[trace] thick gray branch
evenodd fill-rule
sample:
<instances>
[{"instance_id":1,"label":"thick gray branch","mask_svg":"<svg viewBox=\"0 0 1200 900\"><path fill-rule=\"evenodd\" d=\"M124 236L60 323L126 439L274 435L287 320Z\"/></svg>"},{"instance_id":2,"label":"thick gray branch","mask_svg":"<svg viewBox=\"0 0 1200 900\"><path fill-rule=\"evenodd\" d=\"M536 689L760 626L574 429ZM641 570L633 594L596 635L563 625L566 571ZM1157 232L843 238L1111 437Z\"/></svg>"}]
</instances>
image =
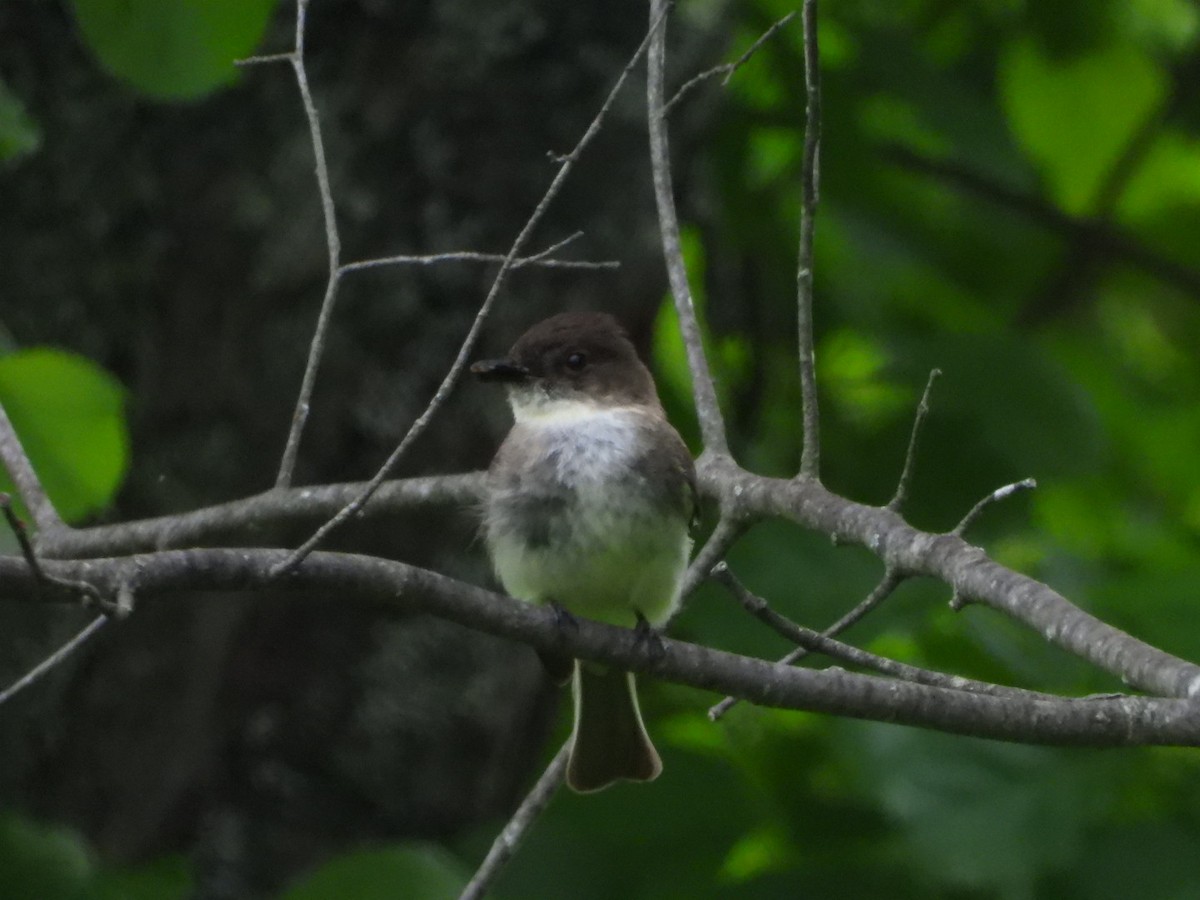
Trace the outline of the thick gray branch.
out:
<instances>
[{"instance_id":1,"label":"thick gray branch","mask_svg":"<svg viewBox=\"0 0 1200 900\"><path fill-rule=\"evenodd\" d=\"M126 558L46 562L54 576L88 580L106 593L125 587L133 591L141 603L188 591L244 590L268 587L321 592L331 597L376 603L399 612L424 612L541 649L613 665L706 690L732 695L763 705L933 728L953 733L1028 743L1101 747L1158 744L1200 746L1200 706L1185 700L1132 697L1050 700L1003 698L832 670L799 669L663 638L662 653L650 651L634 631L581 620L578 629L562 629L551 609L531 606L424 569L378 558L325 552L312 554L279 580L270 573L288 554L283 550L192 550L142 554ZM22 558L0 557L0 595L34 597L36 579Z\"/></svg>"},{"instance_id":2,"label":"thick gray branch","mask_svg":"<svg viewBox=\"0 0 1200 900\"><path fill-rule=\"evenodd\" d=\"M765 478L742 469L727 458L705 458L698 470L701 493L720 500L728 513L745 522L768 516L784 517L841 541L862 545L877 555L889 569L905 575L926 575L945 581L960 598L1001 610L1038 631L1043 637L1141 689L1166 696L1184 697L1200 695L1200 667L1154 648L1080 610L1051 588L992 561L983 551L952 534L933 534L913 528L892 510L856 503L832 493L816 482ZM39 535L37 550L44 558L74 558L121 554L208 542L228 534L249 535L266 525L324 517L362 489L358 484L342 484L277 491L180 515L89 529L54 529ZM426 504L471 506L478 498L483 473L388 481L363 515L383 514Z\"/></svg>"},{"instance_id":3,"label":"thick gray branch","mask_svg":"<svg viewBox=\"0 0 1200 900\"><path fill-rule=\"evenodd\" d=\"M362 493L364 482L272 490L250 497L180 514L83 529L59 528L37 534L36 550L46 558L77 558L118 555L162 549L195 546L231 536L252 537L255 532L285 524L303 524L328 518ZM425 506L472 506L481 494L484 472L422 477L385 482L361 513L364 518Z\"/></svg>"},{"instance_id":4,"label":"thick gray branch","mask_svg":"<svg viewBox=\"0 0 1200 900\"><path fill-rule=\"evenodd\" d=\"M703 459L698 472L703 491L721 493L729 504L742 505L758 514L783 517L828 535L835 541L862 545L877 555L888 568L902 574L928 575L946 582L963 601L974 601L1008 614L1039 632L1045 639L1085 659L1138 688L1164 696L1193 697L1200 695L1200 667L1150 646L1082 611L1046 585L994 562L981 549L952 534L931 534L912 527L893 511L849 501L812 482L768 478L748 473L725 459Z\"/></svg>"}]
</instances>

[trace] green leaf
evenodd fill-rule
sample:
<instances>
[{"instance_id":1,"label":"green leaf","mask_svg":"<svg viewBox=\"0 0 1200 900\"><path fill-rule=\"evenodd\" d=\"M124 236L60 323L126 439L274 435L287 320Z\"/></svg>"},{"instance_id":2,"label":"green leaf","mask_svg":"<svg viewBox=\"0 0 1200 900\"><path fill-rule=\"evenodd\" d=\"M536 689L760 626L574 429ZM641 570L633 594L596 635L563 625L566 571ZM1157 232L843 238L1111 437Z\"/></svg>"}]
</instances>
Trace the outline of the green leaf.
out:
<instances>
[{"instance_id":1,"label":"green leaf","mask_svg":"<svg viewBox=\"0 0 1200 900\"><path fill-rule=\"evenodd\" d=\"M109 504L122 480L128 461L128 438L123 410L124 390L111 375L80 356L48 348L36 348L0 358L0 398L49 497L65 520L77 519ZM11 491L5 477L0 480Z\"/></svg>"},{"instance_id":2,"label":"green leaf","mask_svg":"<svg viewBox=\"0 0 1200 900\"><path fill-rule=\"evenodd\" d=\"M88 879L92 865L85 845L67 830L42 825L12 813L6 813L0 820L0 891L7 897L36 897L40 900L75 900Z\"/></svg>"},{"instance_id":3,"label":"green leaf","mask_svg":"<svg viewBox=\"0 0 1200 900\"><path fill-rule=\"evenodd\" d=\"M722 865L721 876L731 882L746 882L772 871L783 871L795 865L798 854L790 837L772 823L757 828L740 838L729 851Z\"/></svg>"},{"instance_id":4,"label":"green leaf","mask_svg":"<svg viewBox=\"0 0 1200 900\"><path fill-rule=\"evenodd\" d=\"M455 859L439 847L432 845L411 844L409 845L356 851L337 857L282 895L282 900L341 900L352 897L356 900L389 900L402 896L408 900L445 900L457 897L468 880L467 874Z\"/></svg>"},{"instance_id":5,"label":"green leaf","mask_svg":"<svg viewBox=\"0 0 1200 900\"><path fill-rule=\"evenodd\" d=\"M75 16L87 43L107 70L153 98L168 100L194 99L234 80L237 73L233 61L251 54L259 44L276 0L73 0Z\"/></svg>"},{"instance_id":6,"label":"green leaf","mask_svg":"<svg viewBox=\"0 0 1200 900\"><path fill-rule=\"evenodd\" d=\"M931 427L945 426L958 433L955 454L958 466L965 459L973 459L976 466L987 456L1006 461L1004 469L1014 479L1030 475L1040 479L1095 470L1107 459L1110 449L1089 395L1076 383L1067 370L1041 348L1018 335L963 335L895 339L888 342L901 381L918 384L936 366L944 373L937 386Z\"/></svg>"},{"instance_id":7,"label":"green leaf","mask_svg":"<svg viewBox=\"0 0 1200 900\"><path fill-rule=\"evenodd\" d=\"M29 116L20 100L8 89L7 85L0 81L0 162L2 162L35 152L41 144L41 132L37 125Z\"/></svg>"},{"instance_id":8,"label":"green leaf","mask_svg":"<svg viewBox=\"0 0 1200 900\"><path fill-rule=\"evenodd\" d=\"M189 862L182 856L165 856L134 867L98 872L83 895L86 900L180 900L193 894Z\"/></svg>"},{"instance_id":9,"label":"green leaf","mask_svg":"<svg viewBox=\"0 0 1200 900\"><path fill-rule=\"evenodd\" d=\"M852 329L840 329L822 339L817 355L821 362L820 375L823 387L847 419L862 426L872 427L890 421L901 411L908 412L913 402L911 387L889 383L887 378L888 354L882 343Z\"/></svg>"},{"instance_id":10,"label":"green leaf","mask_svg":"<svg viewBox=\"0 0 1200 900\"><path fill-rule=\"evenodd\" d=\"M1030 39L1015 44L1005 53L999 72L1001 98L1011 129L1022 147L1044 175L1053 197L1070 213L1080 214L1088 211L1101 185L1139 128L1163 101L1168 88L1162 69L1134 47L1115 45L1083 57L1056 59L1048 57Z\"/></svg>"},{"instance_id":11,"label":"green leaf","mask_svg":"<svg viewBox=\"0 0 1200 900\"><path fill-rule=\"evenodd\" d=\"M879 804L892 823L904 858L948 888L979 891L990 897L1029 897L1039 878L1069 864L1085 847L1086 823L1105 803L1095 789L1108 774L1102 762L1090 766L1070 752L965 739L946 735L872 724L844 726L840 731L843 751L859 764L854 768L867 797Z\"/></svg>"}]
</instances>

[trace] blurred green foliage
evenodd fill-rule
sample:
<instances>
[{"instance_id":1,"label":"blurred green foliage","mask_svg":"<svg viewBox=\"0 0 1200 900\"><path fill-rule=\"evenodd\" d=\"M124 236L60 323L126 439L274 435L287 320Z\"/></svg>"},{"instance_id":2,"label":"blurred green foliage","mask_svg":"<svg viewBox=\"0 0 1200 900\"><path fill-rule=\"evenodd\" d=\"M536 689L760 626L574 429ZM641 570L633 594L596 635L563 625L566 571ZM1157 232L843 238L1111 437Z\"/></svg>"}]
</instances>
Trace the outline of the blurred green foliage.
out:
<instances>
[{"instance_id":1,"label":"blurred green foliage","mask_svg":"<svg viewBox=\"0 0 1200 900\"><path fill-rule=\"evenodd\" d=\"M826 0L821 9L825 119L816 250L816 334L825 482L856 500L884 503L894 490L916 404L931 368L941 368L907 514L921 528L947 530L983 493L1031 475L1041 487L991 511L971 535L1003 561L1052 584L1085 608L1177 654L1200 659L1195 600L1200 571L1200 209L1200 103L1191 87L1200 71L1200 10L1183 0L1065 3ZM880 725L738 707L715 727L702 714L716 698L669 686L645 691L666 764L659 783L558 799L498 887L503 897L1095 898L1200 896L1200 873L1186 848L1200 842L1200 755L1185 750L1071 751L998 744ZM801 32L794 21L737 74L719 105L718 130L705 163L719 193L711 220L688 227L684 250L707 323L705 338L739 459L761 472L794 473L800 450L794 315L799 176L804 108ZM1120 689L1113 679L1046 645L1040 637L984 609L949 612L945 587L913 582L851 633L855 642L909 662L1008 683L1073 693ZM819 628L861 599L881 573L871 557L775 522L755 529L732 552L731 565L778 609ZM708 587L693 600L676 630L683 636L771 658L787 651L719 592ZM696 440L685 359L665 301L653 357L671 416ZM737 5L733 58L794 3L760 0ZM463 845L466 859L478 859L493 833L488 828Z\"/></svg>"},{"instance_id":2,"label":"blurred green foliage","mask_svg":"<svg viewBox=\"0 0 1200 900\"><path fill-rule=\"evenodd\" d=\"M408 900L441 900L457 896L469 879L472 870L437 844L410 844L400 846L355 851L336 858L303 879L281 895L282 900L340 900L351 897L357 900L390 900L401 894Z\"/></svg>"},{"instance_id":3,"label":"blurred green foliage","mask_svg":"<svg viewBox=\"0 0 1200 900\"><path fill-rule=\"evenodd\" d=\"M41 141L41 133L35 122L30 118L21 100L12 93L4 82L0 80L0 164L36 151Z\"/></svg>"},{"instance_id":4,"label":"blurred green foliage","mask_svg":"<svg viewBox=\"0 0 1200 900\"><path fill-rule=\"evenodd\" d=\"M80 838L69 830L43 826L12 813L0 815L0 870L3 874L0 895L13 898L37 898L41 900L180 900L190 894L191 882L186 865L179 857L167 857L142 866L127 868L114 868L100 865Z\"/></svg>"},{"instance_id":5,"label":"blurred green foliage","mask_svg":"<svg viewBox=\"0 0 1200 900\"><path fill-rule=\"evenodd\" d=\"M73 11L86 43L106 69L150 97L166 100L194 99L234 80L238 74L233 61L251 55L258 46L277 0L72 0Z\"/></svg>"},{"instance_id":6,"label":"blurred green foliage","mask_svg":"<svg viewBox=\"0 0 1200 900\"><path fill-rule=\"evenodd\" d=\"M1036 476L1040 488L991 511L971 536L1004 562L1046 581L1101 617L1172 652L1200 660L1196 591L1200 576L1200 116L1200 10L1189 0L902 0L825 0L821 15L825 115L816 257L817 361L822 400L824 481L861 502L885 503L899 474L915 404L931 367L941 368L907 513L922 528L946 530L981 496L1001 484ZM497 897L648 898L1104 898L1200 896L1200 754L1183 750L1070 751L1007 745L802 714L739 707L715 726L703 714L719 698L668 685L646 685L644 702L667 767L657 783L555 800L497 886ZM705 166L712 217L688 226L684 243L737 456L771 475L794 472L800 451L794 315L799 173L804 109L801 32L795 20L740 70L720 100ZM117 388L78 361L44 353L0 359L0 390L59 506L75 516L104 504L126 464ZM1087 694L1120 686L1015 624L981 608L950 613L944 586L911 582L850 634L855 642L915 664L1035 688ZM251 51L270 3L154 3L137 30L120 25L113 2L75 0L84 35L107 67L157 97L191 97L234 76L228 60ZM778 522L756 527L730 555L733 568L783 613L820 628L861 599L881 573L872 557ZM449 848L387 847L338 858L291 889L287 897L453 896L502 823L493 822ZM0 852L43 897L78 896L92 869L86 853L65 836L10 819L0 834ZM720 592L706 586L679 621L679 636L769 658L787 651ZM672 416L697 447L683 348L664 303L653 347L660 385ZM750 0L731 7L734 58L794 3ZM177 867L125 878L163 879L161 897L178 890ZM708 17L712 4L693 1L678 14Z\"/></svg>"}]
</instances>

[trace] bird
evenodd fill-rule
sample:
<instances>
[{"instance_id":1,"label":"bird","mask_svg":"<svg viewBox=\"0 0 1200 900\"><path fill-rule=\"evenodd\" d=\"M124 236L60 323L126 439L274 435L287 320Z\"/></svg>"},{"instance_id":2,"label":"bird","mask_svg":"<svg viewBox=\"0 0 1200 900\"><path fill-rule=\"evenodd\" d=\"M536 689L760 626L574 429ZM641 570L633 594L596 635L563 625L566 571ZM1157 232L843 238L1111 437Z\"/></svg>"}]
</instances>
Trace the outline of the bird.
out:
<instances>
[{"instance_id":1,"label":"bird","mask_svg":"<svg viewBox=\"0 0 1200 900\"><path fill-rule=\"evenodd\" d=\"M690 533L698 507L695 466L684 441L668 421L651 375L619 321L605 312L577 311L557 314L530 327L503 358L476 362L470 369L479 379L504 385L514 422L490 464L485 483L482 528L495 573L507 593L521 601L552 606L562 623L578 617L636 629L662 646L654 629L668 621L679 606L681 586L692 546ZM643 724L634 675L613 667L542 653L550 675L572 682L574 717L565 781L576 792L591 793L620 781L652 781L661 773L663 763Z\"/></svg>"}]
</instances>

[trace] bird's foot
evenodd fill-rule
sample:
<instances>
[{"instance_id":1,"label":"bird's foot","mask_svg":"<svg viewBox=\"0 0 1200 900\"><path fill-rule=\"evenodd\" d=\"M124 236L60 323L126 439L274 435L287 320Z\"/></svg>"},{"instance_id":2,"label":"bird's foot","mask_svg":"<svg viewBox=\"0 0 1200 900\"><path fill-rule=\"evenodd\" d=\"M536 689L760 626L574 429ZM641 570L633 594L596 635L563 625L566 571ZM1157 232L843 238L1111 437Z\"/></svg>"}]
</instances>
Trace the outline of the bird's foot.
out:
<instances>
[{"instance_id":1,"label":"bird's foot","mask_svg":"<svg viewBox=\"0 0 1200 900\"><path fill-rule=\"evenodd\" d=\"M644 648L649 659L653 662L659 662L666 654L666 648L658 631L654 628L640 611L635 610L636 621L635 630L635 645Z\"/></svg>"},{"instance_id":2,"label":"bird's foot","mask_svg":"<svg viewBox=\"0 0 1200 900\"><path fill-rule=\"evenodd\" d=\"M557 601L551 600L547 604L553 615L556 627L561 632L577 632L579 628L579 624L576 617Z\"/></svg>"}]
</instances>

